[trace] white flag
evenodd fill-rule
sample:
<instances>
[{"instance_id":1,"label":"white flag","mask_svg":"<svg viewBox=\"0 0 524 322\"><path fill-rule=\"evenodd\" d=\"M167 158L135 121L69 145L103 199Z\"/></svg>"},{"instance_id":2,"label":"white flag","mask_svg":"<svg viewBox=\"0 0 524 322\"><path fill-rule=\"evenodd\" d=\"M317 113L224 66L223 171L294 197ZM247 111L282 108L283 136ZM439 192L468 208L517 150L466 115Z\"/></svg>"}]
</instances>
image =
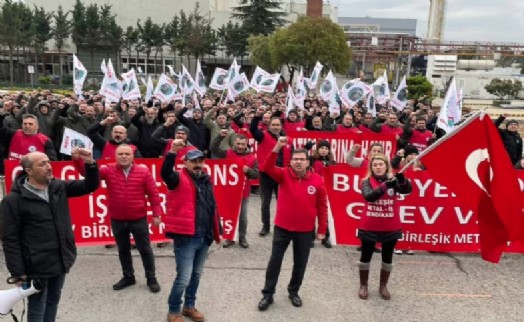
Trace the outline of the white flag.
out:
<instances>
[{"instance_id":1,"label":"white flag","mask_svg":"<svg viewBox=\"0 0 524 322\"><path fill-rule=\"evenodd\" d=\"M119 81L115 73L111 60L109 59L106 66L106 70L103 82L103 86L100 90L100 94L106 98L106 102L118 102L121 97L121 93L119 85Z\"/></svg>"},{"instance_id":2,"label":"white flag","mask_svg":"<svg viewBox=\"0 0 524 322\"><path fill-rule=\"evenodd\" d=\"M154 92L154 85L151 76L148 76L148 79L146 89L146 96L145 98L146 102L150 102L148 101L151 100L152 97Z\"/></svg>"},{"instance_id":3,"label":"white flag","mask_svg":"<svg viewBox=\"0 0 524 322\"><path fill-rule=\"evenodd\" d=\"M180 75L175 72L173 68L174 67L170 65L166 65L169 71L170 75L176 77L176 78L180 78Z\"/></svg>"},{"instance_id":4,"label":"white flag","mask_svg":"<svg viewBox=\"0 0 524 322\"><path fill-rule=\"evenodd\" d=\"M65 127L64 128L62 142L60 149L60 153L68 155L72 155L71 154L72 149L76 147L81 148L85 148L89 150L93 150L93 144L91 140L86 136L69 128Z\"/></svg>"},{"instance_id":5,"label":"white flag","mask_svg":"<svg viewBox=\"0 0 524 322\"><path fill-rule=\"evenodd\" d=\"M136 99L141 97L140 89L134 69L132 69L129 71L121 75L124 81L124 88L122 97L125 99L130 100Z\"/></svg>"},{"instance_id":6,"label":"white flag","mask_svg":"<svg viewBox=\"0 0 524 322\"><path fill-rule=\"evenodd\" d=\"M234 98L250 88L250 84L249 81L246 76L245 73L241 73L236 76L230 83L228 89L228 96L225 100L233 100L234 102Z\"/></svg>"},{"instance_id":7,"label":"white flag","mask_svg":"<svg viewBox=\"0 0 524 322\"><path fill-rule=\"evenodd\" d=\"M294 105L295 97L291 85L288 86L286 101L286 114L287 114L292 110L294 109Z\"/></svg>"},{"instance_id":8,"label":"white flag","mask_svg":"<svg viewBox=\"0 0 524 322\"><path fill-rule=\"evenodd\" d=\"M274 93L275 90L277 85L280 78L280 74L276 73L275 74L271 74L267 76L263 76L259 84L258 85L258 91L270 93Z\"/></svg>"},{"instance_id":9,"label":"white flag","mask_svg":"<svg viewBox=\"0 0 524 322\"><path fill-rule=\"evenodd\" d=\"M351 85L349 85L350 82L346 83L341 90L340 97L343 102L351 107L355 106L358 102L364 98L372 89L370 86L359 80Z\"/></svg>"},{"instance_id":10,"label":"white flag","mask_svg":"<svg viewBox=\"0 0 524 322\"><path fill-rule=\"evenodd\" d=\"M169 103L175 94L177 89L177 85L170 78L164 74L162 74L159 79L156 87L154 91L154 96L162 101L162 102Z\"/></svg>"},{"instance_id":11,"label":"white flag","mask_svg":"<svg viewBox=\"0 0 524 322\"><path fill-rule=\"evenodd\" d=\"M378 77L376 81L372 84L375 98L377 103L384 105L390 100L390 93L387 76L386 72L384 72L384 76L382 76Z\"/></svg>"},{"instance_id":12,"label":"white flag","mask_svg":"<svg viewBox=\"0 0 524 322\"><path fill-rule=\"evenodd\" d=\"M194 108L202 109L197 95L196 93L193 93L193 100Z\"/></svg>"},{"instance_id":13,"label":"white flag","mask_svg":"<svg viewBox=\"0 0 524 322\"><path fill-rule=\"evenodd\" d=\"M147 88L147 83L144 77L140 77L140 78L142 85L146 86Z\"/></svg>"},{"instance_id":14,"label":"white flag","mask_svg":"<svg viewBox=\"0 0 524 322\"><path fill-rule=\"evenodd\" d=\"M103 59L103 60L100 67L102 72L103 72L104 76L101 86L101 88L104 88L105 84L105 75L107 71L107 67L105 61L105 59Z\"/></svg>"},{"instance_id":15,"label":"white flag","mask_svg":"<svg viewBox=\"0 0 524 322\"><path fill-rule=\"evenodd\" d=\"M295 88L295 100L294 102L296 106L302 109L304 109L304 101L306 98L307 92L305 80L303 74L303 69L301 68L298 79L297 80Z\"/></svg>"},{"instance_id":16,"label":"white flag","mask_svg":"<svg viewBox=\"0 0 524 322\"><path fill-rule=\"evenodd\" d=\"M320 62L317 61L313 71L309 79L309 89L315 89L317 85L319 77L320 77L323 66Z\"/></svg>"},{"instance_id":17,"label":"white flag","mask_svg":"<svg viewBox=\"0 0 524 322\"><path fill-rule=\"evenodd\" d=\"M327 102L330 101L331 97L338 91L337 83L336 79L331 70L330 70L320 88L320 95L323 100Z\"/></svg>"},{"instance_id":18,"label":"white flag","mask_svg":"<svg viewBox=\"0 0 524 322\"><path fill-rule=\"evenodd\" d=\"M81 95L82 93L82 89L85 79L87 75L87 71L75 54L73 54L74 70L74 91L77 95Z\"/></svg>"},{"instance_id":19,"label":"white flag","mask_svg":"<svg viewBox=\"0 0 524 322\"><path fill-rule=\"evenodd\" d=\"M195 77L195 90L202 96L206 93L207 89L203 72L202 72L200 60L198 60L197 63L197 67Z\"/></svg>"},{"instance_id":20,"label":"white flag","mask_svg":"<svg viewBox=\"0 0 524 322\"><path fill-rule=\"evenodd\" d=\"M374 90L370 91L367 97L366 107L367 113L371 113L373 117L376 117L376 103L375 101Z\"/></svg>"},{"instance_id":21,"label":"white flag","mask_svg":"<svg viewBox=\"0 0 524 322\"><path fill-rule=\"evenodd\" d=\"M331 97L329 101L329 111L331 115L338 114L336 115L340 115L340 102L339 104L340 98L340 94L337 87L337 89Z\"/></svg>"},{"instance_id":22,"label":"white flag","mask_svg":"<svg viewBox=\"0 0 524 322\"><path fill-rule=\"evenodd\" d=\"M443 130L448 134L454 128L456 123L460 121L461 117L460 108L460 104L458 100L458 93L456 85L455 78L453 78L450 84L448 89L443 103L441 107L437 122L437 126Z\"/></svg>"},{"instance_id":23,"label":"white flag","mask_svg":"<svg viewBox=\"0 0 524 322\"><path fill-rule=\"evenodd\" d=\"M184 65L182 65L182 69L181 78L179 84L186 94L191 94L193 91L195 87L195 83L192 77Z\"/></svg>"},{"instance_id":24,"label":"white flag","mask_svg":"<svg viewBox=\"0 0 524 322\"><path fill-rule=\"evenodd\" d=\"M408 100L407 94L407 89L406 76L404 76L401 81L393 98L391 101L391 105L399 110L403 110L404 109L406 105Z\"/></svg>"},{"instance_id":25,"label":"white flag","mask_svg":"<svg viewBox=\"0 0 524 322\"><path fill-rule=\"evenodd\" d=\"M460 118L462 115L463 99L463 90L462 88L458 90L458 97L457 99L459 107L459 112Z\"/></svg>"},{"instance_id":26,"label":"white flag","mask_svg":"<svg viewBox=\"0 0 524 322\"><path fill-rule=\"evenodd\" d=\"M250 84L253 89L257 90L257 93L259 90L258 85L259 85L264 77L266 77L270 76L270 73L267 72L258 66L257 66L251 80Z\"/></svg>"},{"instance_id":27,"label":"white flag","mask_svg":"<svg viewBox=\"0 0 524 322\"><path fill-rule=\"evenodd\" d=\"M228 71L227 70L226 83L229 83L235 79L239 73L240 67L237 63L236 58L234 58L234 59Z\"/></svg>"},{"instance_id":28,"label":"white flag","mask_svg":"<svg viewBox=\"0 0 524 322\"><path fill-rule=\"evenodd\" d=\"M228 71L221 68L216 68L212 79L210 83L209 87L216 90L223 90L227 88L228 82L226 82L226 78L228 74Z\"/></svg>"}]
</instances>

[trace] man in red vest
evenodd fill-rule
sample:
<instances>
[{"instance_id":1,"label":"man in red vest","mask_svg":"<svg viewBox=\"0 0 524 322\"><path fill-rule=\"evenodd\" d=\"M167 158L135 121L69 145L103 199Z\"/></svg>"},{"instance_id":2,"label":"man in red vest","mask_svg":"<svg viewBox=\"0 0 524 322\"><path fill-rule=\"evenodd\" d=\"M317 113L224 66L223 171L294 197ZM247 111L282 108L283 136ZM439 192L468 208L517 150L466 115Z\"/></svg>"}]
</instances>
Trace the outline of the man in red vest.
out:
<instances>
[{"instance_id":1,"label":"man in red vest","mask_svg":"<svg viewBox=\"0 0 524 322\"><path fill-rule=\"evenodd\" d=\"M197 150L189 151L184 158L185 167L179 171L173 170L178 151L184 146L180 139L176 139L172 145L171 151L165 157L161 171L161 177L168 187L167 202L167 212L164 220L165 224L166 237L173 239L177 274L168 299L169 310L167 318L168 322L184 322L184 315L195 321L204 321L204 315L195 308L196 295L207 255L208 249L214 240L220 244L220 229L216 203L210 178L204 171L205 160L203 152ZM182 297L186 298L184 303Z\"/></svg>"},{"instance_id":2,"label":"man in red vest","mask_svg":"<svg viewBox=\"0 0 524 322\"><path fill-rule=\"evenodd\" d=\"M224 139L228 134L228 129L223 129L212 143L210 149L212 154L219 158L242 158L244 161L243 171L246 176L239 218L239 245L243 248L248 248L249 246L246 237L248 220L247 215L251 185L250 180L258 178L258 163L256 158L253 153L248 150L248 138L241 134L237 135L235 139L233 148L229 148L225 150L220 148L220 146ZM227 240L222 247L227 248L233 245L234 241Z\"/></svg>"},{"instance_id":3,"label":"man in red vest","mask_svg":"<svg viewBox=\"0 0 524 322\"><path fill-rule=\"evenodd\" d=\"M43 134L38 132L39 126L37 117L31 114L25 114L22 119L22 129L14 130L9 128L3 127L3 117L0 117L0 136L2 141L7 143L9 147L8 155L8 159L13 160L20 159L25 155L31 152L41 152L46 154L50 160L55 161L57 160L57 156L55 148L51 140Z\"/></svg>"},{"instance_id":4,"label":"man in red vest","mask_svg":"<svg viewBox=\"0 0 524 322\"><path fill-rule=\"evenodd\" d=\"M164 147L163 151L163 156L166 156L171 150L174 140L183 140L183 147L178 151L177 156L177 160L182 160L187 152L193 150L197 150L197 148L191 144L188 140L190 130L186 126L180 125L176 127L175 131L175 135L174 139L168 139L163 137L162 134L166 132L164 131L165 124L157 128L152 135L153 140L160 145Z\"/></svg>"},{"instance_id":5,"label":"man in red vest","mask_svg":"<svg viewBox=\"0 0 524 322\"><path fill-rule=\"evenodd\" d=\"M262 169L279 184L279 197L277 201L277 208L271 255L266 272L265 285L262 291L263 297L257 306L260 311L266 310L273 302L273 298L281 268L284 255L291 241L293 242L293 259L294 263L290 281L287 288L292 305L296 307L302 307L302 301L298 294L305 274L310 251L311 237L314 232L315 224L318 220L317 240L324 240L327 227L327 196L322 177L309 168L309 159L307 150L303 149L293 150L291 158L291 163L289 167L283 168L275 165L279 151L287 145L287 137L281 137L271 152Z\"/></svg>"},{"instance_id":6,"label":"man in red vest","mask_svg":"<svg viewBox=\"0 0 524 322\"><path fill-rule=\"evenodd\" d=\"M109 116L100 122L94 124L88 129L87 134L93 143L94 147L102 151L101 159L112 160L115 158L115 153L118 146L124 143L128 143L127 136L127 129L123 126L120 125L114 126L111 132L111 138L109 141L100 134L105 126L113 124L116 120L113 116ZM135 157L141 157L139 152L136 146L132 144L128 144L132 149Z\"/></svg>"}]
</instances>

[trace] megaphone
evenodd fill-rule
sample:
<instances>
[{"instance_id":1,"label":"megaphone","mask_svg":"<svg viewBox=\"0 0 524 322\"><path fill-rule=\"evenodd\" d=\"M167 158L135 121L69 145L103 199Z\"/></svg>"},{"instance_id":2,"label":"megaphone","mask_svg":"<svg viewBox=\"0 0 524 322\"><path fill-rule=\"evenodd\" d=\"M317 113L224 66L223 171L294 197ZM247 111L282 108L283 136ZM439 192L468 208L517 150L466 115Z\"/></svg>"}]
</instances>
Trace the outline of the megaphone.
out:
<instances>
[{"instance_id":1,"label":"megaphone","mask_svg":"<svg viewBox=\"0 0 524 322\"><path fill-rule=\"evenodd\" d=\"M9 314L16 303L25 298L39 292L44 288L39 285L33 281L32 283L24 282L21 287L16 287L12 289L4 291L0 291L0 316Z\"/></svg>"}]
</instances>

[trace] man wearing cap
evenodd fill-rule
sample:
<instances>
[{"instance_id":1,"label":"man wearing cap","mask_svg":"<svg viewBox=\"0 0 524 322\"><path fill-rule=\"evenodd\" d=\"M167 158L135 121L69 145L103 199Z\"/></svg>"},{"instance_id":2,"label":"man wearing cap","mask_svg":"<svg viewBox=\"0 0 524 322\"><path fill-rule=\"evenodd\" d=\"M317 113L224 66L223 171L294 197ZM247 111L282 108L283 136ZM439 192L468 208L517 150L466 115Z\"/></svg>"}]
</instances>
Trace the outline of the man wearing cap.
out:
<instances>
[{"instance_id":1,"label":"man wearing cap","mask_svg":"<svg viewBox=\"0 0 524 322\"><path fill-rule=\"evenodd\" d=\"M285 133L291 132L294 131L301 131L305 129L305 122L300 120L299 121L298 112L294 109L289 111L287 117L284 122L283 129Z\"/></svg>"},{"instance_id":2,"label":"man wearing cap","mask_svg":"<svg viewBox=\"0 0 524 322\"><path fill-rule=\"evenodd\" d=\"M188 140L198 149L207 155L209 149L210 141L210 131L206 126L203 121L203 111L199 108L194 108L192 118L185 117L184 115L189 109L185 107L179 111L176 116L182 125L186 126L189 130L189 135Z\"/></svg>"},{"instance_id":3,"label":"man wearing cap","mask_svg":"<svg viewBox=\"0 0 524 322\"><path fill-rule=\"evenodd\" d=\"M499 133L513 165L517 164L522 157L523 148L523 144L522 139L518 131L519 125L518 121L514 119L506 120L506 129L500 129L499 127L508 115L505 114L500 116L494 121L495 125L498 129Z\"/></svg>"},{"instance_id":4,"label":"man wearing cap","mask_svg":"<svg viewBox=\"0 0 524 322\"><path fill-rule=\"evenodd\" d=\"M182 147L177 152L177 161L182 161L187 152L193 150L197 150L198 149L188 141L189 133L190 132L188 128L182 125L176 126L174 139L166 139L161 136L161 134L163 131L162 126L156 129L152 136L157 143L162 145L163 149L163 156L165 156L171 151L174 141L179 140Z\"/></svg>"},{"instance_id":5,"label":"man wearing cap","mask_svg":"<svg viewBox=\"0 0 524 322\"><path fill-rule=\"evenodd\" d=\"M196 150L188 151L184 158L184 168L178 171L173 169L177 154L184 146L182 140L176 139L173 143L171 150L165 157L161 171L161 176L168 188L167 201L167 213L164 220L165 224L166 237L173 239L177 274L170 293L168 301L169 310L167 318L168 322L184 322L184 315L195 321L204 321L204 315L195 308L196 295L207 255L208 248L214 240L220 244L220 226L213 189L209 176L204 171L205 160L203 152Z\"/></svg>"}]
</instances>

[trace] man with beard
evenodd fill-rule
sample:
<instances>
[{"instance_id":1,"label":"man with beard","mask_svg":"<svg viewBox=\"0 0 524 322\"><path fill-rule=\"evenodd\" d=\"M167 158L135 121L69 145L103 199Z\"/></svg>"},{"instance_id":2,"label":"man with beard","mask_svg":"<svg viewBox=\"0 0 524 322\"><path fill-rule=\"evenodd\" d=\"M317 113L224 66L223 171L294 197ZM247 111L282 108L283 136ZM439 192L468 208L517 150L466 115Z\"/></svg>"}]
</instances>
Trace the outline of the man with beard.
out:
<instances>
[{"instance_id":1,"label":"man with beard","mask_svg":"<svg viewBox=\"0 0 524 322\"><path fill-rule=\"evenodd\" d=\"M398 140L403 132L403 130L396 114L391 111L387 116L385 123L379 124L383 120L379 117L370 125L370 129L375 132L385 134L395 134L396 140Z\"/></svg>"},{"instance_id":2,"label":"man with beard","mask_svg":"<svg viewBox=\"0 0 524 322\"><path fill-rule=\"evenodd\" d=\"M227 121L227 115L222 113L218 113L219 107L214 105L207 113L204 118L204 122L205 126L209 129L210 133L210 143L214 142L217 137L218 137L221 130L226 129L230 134L227 138L226 143L230 148L234 143L235 133L230 127ZM217 156L212 154L213 158Z\"/></svg>"},{"instance_id":3,"label":"man with beard","mask_svg":"<svg viewBox=\"0 0 524 322\"><path fill-rule=\"evenodd\" d=\"M220 232L219 219L216 207L216 202L210 177L203 170L205 163L204 154L198 150L189 151L184 158L185 167L179 171L173 170L178 151L184 147L184 142L180 139L175 139L169 152L166 156L162 165L161 176L168 189L165 222L166 237L173 239L177 274L168 299L169 312L166 319L170 322L184 322L184 315L195 321L204 321L204 315L195 308L196 295L203 270L209 247L213 241L220 243Z\"/></svg>"},{"instance_id":4,"label":"man with beard","mask_svg":"<svg viewBox=\"0 0 524 322\"><path fill-rule=\"evenodd\" d=\"M153 134L160 125L159 121L157 119L157 112L155 108L145 108L140 110L135 116L131 118L131 122L138 130L138 149L143 157L148 158L156 158L162 155L162 145L158 144L153 138Z\"/></svg>"},{"instance_id":5,"label":"man with beard","mask_svg":"<svg viewBox=\"0 0 524 322\"><path fill-rule=\"evenodd\" d=\"M176 117L182 125L186 126L189 130L189 141L198 149L204 153L204 155L208 155L210 141L210 131L206 126L203 121L203 111L199 108L194 108L192 118L188 118L183 115L189 110L185 107L177 113Z\"/></svg>"},{"instance_id":6,"label":"man with beard","mask_svg":"<svg viewBox=\"0 0 524 322\"><path fill-rule=\"evenodd\" d=\"M23 170L17 177L9 194L4 199L1 203L4 227L3 245L6 266L11 276L21 281L38 279L45 287L42 291L28 297L28 321L55 321L59 302L66 275L75 262L77 256L68 202L68 198L85 195L97 190L99 183L99 171L90 151L82 149L79 153L85 164L85 180L59 180L53 178L51 165L48 156L40 152L32 152L22 157L20 164Z\"/></svg>"},{"instance_id":7,"label":"man with beard","mask_svg":"<svg viewBox=\"0 0 524 322\"><path fill-rule=\"evenodd\" d=\"M246 238L248 221L247 217L247 213L249 202L249 197L251 189L251 180L258 178L258 163L253 153L248 148L248 138L241 134L237 136L234 141L233 148L229 148L225 149L221 148L221 144L228 135L228 131L224 128L219 134L219 136L212 142L211 149L212 154L219 158L242 158L244 162L243 169L246 179L244 186L241 206L239 218L239 226L238 230L239 236L239 245L243 248L248 248L249 246ZM233 245L235 241L229 240L224 242L223 248L227 248Z\"/></svg>"},{"instance_id":8,"label":"man with beard","mask_svg":"<svg viewBox=\"0 0 524 322\"><path fill-rule=\"evenodd\" d=\"M288 114L286 120L285 118L283 129L286 133L294 131L303 131L305 128L305 122L299 119L297 110L291 110L286 114Z\"/></svg>"},{"instance_id":9,"label":"man with beard","mask_svg":"<svg viewBox=\"0 0 524 322\"><path fill-rule=\"evenodd\" d=\"M279 136L286 136L282 129L282 120L276 116L270 120L268 130L262 130L258 128L259 123L263 114L265 113L265 109L261 106L257 111L255 116L250 124L250 131L254 139L258 142L257 159L259 164L264 164L271 153L272 149L275 145ZM261 206L261 220L263 225L261 230L258 235L263 237L269 234L270 230L270 210L271 200L273 192L278 193L278 183L264 172L260 171L260 194L262 203ZM278 156L276 160L276 165L284 168L288 166L290 161L292 148L291 144L287 144L283 148L279 150Z\"/></svg>"},{"instance_id":10,"label":"man with beard","mask_svg":"<svg viewBox=\"0 0 524 322\"><path fill-rule=\"evenodd\" d=\"M166 156L171 150L174 140L179 140L183 143L183 147L178 150L177 155L177 160L183 160L186 153L192 150L197 150L197 148L191 144L188 140L189 133L189 129L182 125L176 126L175 132L174 139L167 139L161 136L161 134L163 131L164 126L158 128L153 134L153 139L159 144L163 146L163 156ZM169 118L166 122L166 125L169 121Z\"/></svg>"},{"instance_id":11,"label":"man with beard","mask_svg":"<svg viewBox=\"0 0 524 322\"><path fill-rule=\"evenodd\" d=\"M120 125L114 126L111 132L111 139L109 140L105 139L100 133L106 125L110 125L115 122L115 118L113 116L109 116L105 118L105 119L98 123L93 124L88 130L87 134L93 143L94 147L102 151L101 159L114 160L117 147L121 144L127 143L127 130L124 126ZM135 157L140 157L140 153L135 145L129 144L133 151Z\"/></svg>"},{"instance_id":12,"label":"man with beard","mask_svg":"<svg viewBox=\"0 0 524 322\"><path fill-rule=\"evenodd\" d=\"M411 122L407 121L404 127L404 131L402 135L401 134L401 139L406 141L410 144L416 147L419 153L426 149L432 142L436 138L436 134L426 129L426 119L420 116L416 117L416 124L414 130L411 126Z\"/></svg>"}]
</instances>

